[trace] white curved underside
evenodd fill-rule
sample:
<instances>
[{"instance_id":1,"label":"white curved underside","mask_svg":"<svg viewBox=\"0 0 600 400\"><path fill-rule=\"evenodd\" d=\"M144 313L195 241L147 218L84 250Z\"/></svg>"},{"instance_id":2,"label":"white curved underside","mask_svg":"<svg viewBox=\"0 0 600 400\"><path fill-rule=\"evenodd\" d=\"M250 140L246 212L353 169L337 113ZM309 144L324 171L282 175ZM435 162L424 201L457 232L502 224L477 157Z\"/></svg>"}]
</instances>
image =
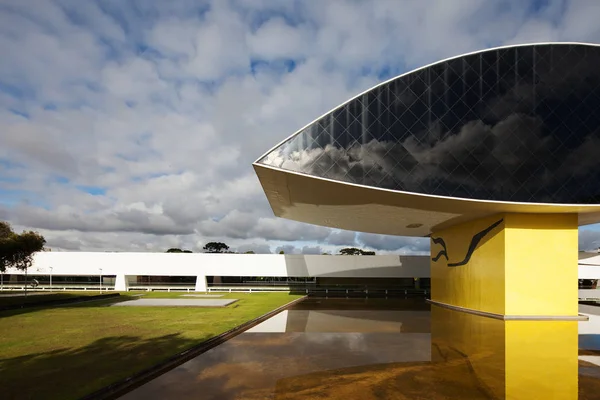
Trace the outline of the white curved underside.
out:
<instances>
[{"instance_id":1,"label":"white curved underside","mask_svg":"<svg viewBox=\"0 0 600 400\"><path fill-rule=\"evenodd\" d=\"M574 213L579 215L579 226L600 222L600 205L545 204L500 202L453 198L395 191L336 181L280 169L254 163L255 170L275 215L284 218L324 226L354 231L407 236L426 236L435 231L459 223L501 213L536 213L553 214Z\"/></svg>"}]
</instances>

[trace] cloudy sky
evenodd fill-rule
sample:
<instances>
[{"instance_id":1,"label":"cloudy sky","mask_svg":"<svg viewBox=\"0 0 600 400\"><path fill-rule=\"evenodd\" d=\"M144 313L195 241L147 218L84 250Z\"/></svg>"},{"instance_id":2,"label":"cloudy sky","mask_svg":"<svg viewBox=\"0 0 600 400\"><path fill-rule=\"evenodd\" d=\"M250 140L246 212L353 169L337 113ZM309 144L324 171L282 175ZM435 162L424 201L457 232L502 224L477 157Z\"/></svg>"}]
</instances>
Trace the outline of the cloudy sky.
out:
<instances>
[{"instance_id":1,"label":"cloudy sky","mask_svg":"<svg viewBox=\"0 0 600 400\"><path fill-rule=\"evenodd\" d=\"M52 250L164 251L171 246L199 251L207 241L223 241L238 251L321 253L349 245L395 253L428 252L428 239L393 237L333 230L275 218L250 164L264 151L336 105L379 82L419 66L454 55L506 44L548 41L600 42L600 2L596 0L499 1L480 0L374 1L344 0L239 0L107 1L0 0L0 218L11 222L17 230L34 229L45 235ZM600 247L600 226L580 228L580 248Z\"/></svg>"}]
</instances>

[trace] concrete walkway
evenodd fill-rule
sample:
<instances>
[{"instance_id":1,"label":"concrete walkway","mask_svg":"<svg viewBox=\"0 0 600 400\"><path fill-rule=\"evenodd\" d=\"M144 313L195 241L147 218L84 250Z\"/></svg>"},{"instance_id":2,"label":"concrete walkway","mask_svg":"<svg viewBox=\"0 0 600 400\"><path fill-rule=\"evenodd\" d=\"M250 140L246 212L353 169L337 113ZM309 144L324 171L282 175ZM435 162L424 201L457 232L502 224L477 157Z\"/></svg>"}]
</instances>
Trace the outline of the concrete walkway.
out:
<instances>
[{"instance_id":1,"label":"concrete walkway","mask_svg":"<svg viewBox=\"0 0 600 400\"><path fill-rule=\"evenodd\" d=\"M164 299L157 298L153 299L140 299L116 303L111 306L141 306L180 307L224 307L239 300L237 299Z\"/></svg>"}]
</instances>

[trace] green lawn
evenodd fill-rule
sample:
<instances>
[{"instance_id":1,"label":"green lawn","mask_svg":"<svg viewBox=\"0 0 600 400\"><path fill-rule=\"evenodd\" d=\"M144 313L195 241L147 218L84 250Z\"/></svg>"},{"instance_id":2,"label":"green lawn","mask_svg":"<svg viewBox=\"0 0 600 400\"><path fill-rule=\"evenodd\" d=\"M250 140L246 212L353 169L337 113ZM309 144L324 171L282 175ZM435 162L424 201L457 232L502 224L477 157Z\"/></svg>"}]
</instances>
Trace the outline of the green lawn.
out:
<instances>
[{"instance_id":1,"label":"green lawn","mask_svg":"<svg viewBox=\"0 0 600 400\"><path fill-rule=\"evenodd\" d=\"M225 294L223 298L235 298L240 300L224 308L165 307L108 307L115 302L130 298L130 294L119 299L109 299L71 305L0 312L0 386L2 390L2 398L14 399L71 399L80 397L159 362L177 353L300 297L283 293ZM179 298L183 293L146 293L143 297Z\"/></svg>"}]
</instances>

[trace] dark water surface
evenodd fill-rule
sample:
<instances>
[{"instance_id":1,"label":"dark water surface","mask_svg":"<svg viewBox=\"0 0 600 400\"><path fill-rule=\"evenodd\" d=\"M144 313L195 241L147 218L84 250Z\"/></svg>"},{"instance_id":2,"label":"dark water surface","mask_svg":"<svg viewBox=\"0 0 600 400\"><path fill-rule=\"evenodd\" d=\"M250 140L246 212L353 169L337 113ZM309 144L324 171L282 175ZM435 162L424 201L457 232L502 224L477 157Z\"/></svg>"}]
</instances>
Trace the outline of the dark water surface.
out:
<instances>
[{"instance_id":1,"label":"dark water surface","mask_svg":"<svg viewBox=\"0 0 600 400\"><path fill-rule=\"evenodd\" d=\"M600 399L600 316L590 315L590 322L552 321L501 321L431 306L421 299L308 299L129 393L121 399L437 399Z\"/></svg>"}]
</instances>

